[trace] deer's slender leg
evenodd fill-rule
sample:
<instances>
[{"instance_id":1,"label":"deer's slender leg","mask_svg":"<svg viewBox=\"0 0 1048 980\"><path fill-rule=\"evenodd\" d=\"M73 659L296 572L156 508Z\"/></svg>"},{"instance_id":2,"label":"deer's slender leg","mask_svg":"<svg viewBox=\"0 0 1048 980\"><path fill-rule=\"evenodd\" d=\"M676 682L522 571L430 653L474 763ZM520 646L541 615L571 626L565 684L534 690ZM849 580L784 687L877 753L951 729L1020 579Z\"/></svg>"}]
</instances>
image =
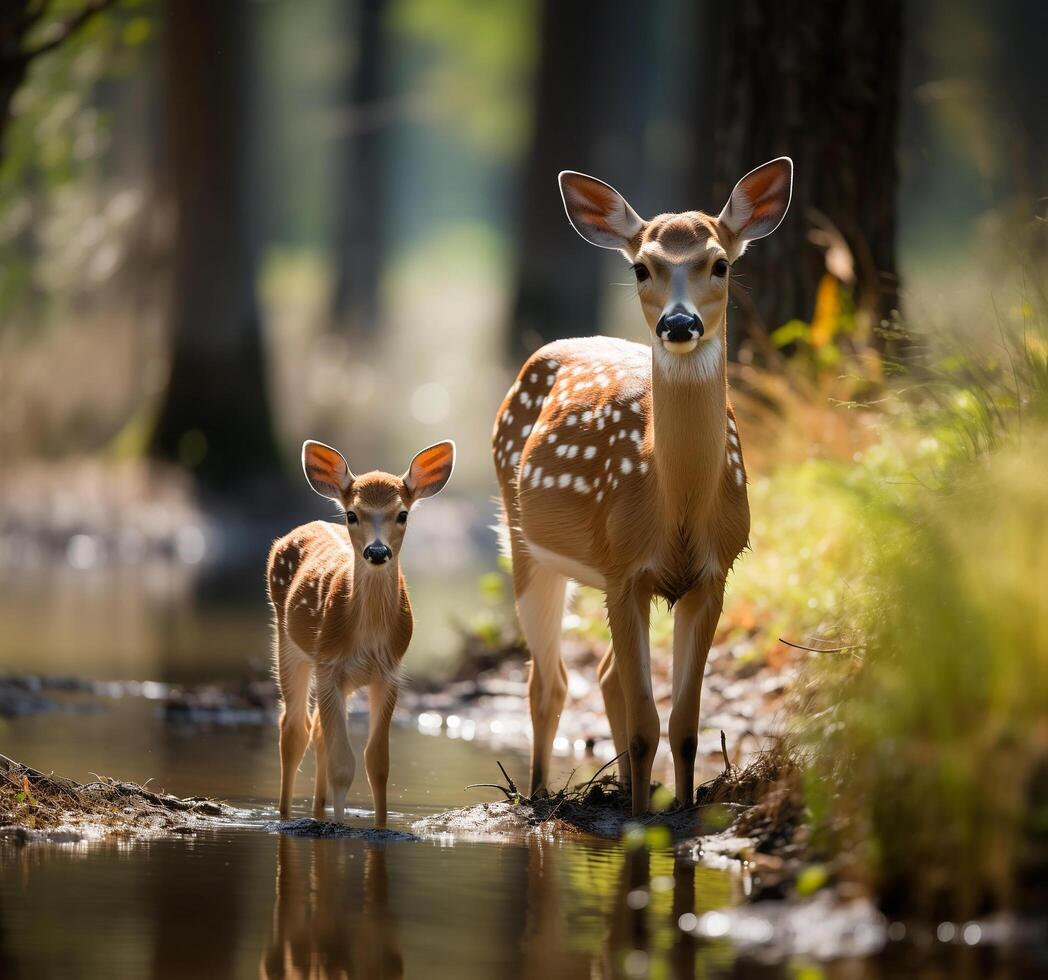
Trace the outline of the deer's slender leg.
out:
<instances>
[{"instance_id":1,"label":"deer's slender leg","mask_svg":"<svg viewBox=\"0 0 1048 980\"><path fill-rule=\"evenodd\" d=\"M313 664L289 639L282 628L278 628L277 639L277 677L282 699L282 707L279 724L279 739L281 766L281 782L279 810L282 819L290 815L297 771L309 742L308 700L310 680Z\"/></svg>"},{"instance_id":2,"label":"deer's slender leg","mask_svg":"<svg viewBox=\"0 0 1048 980\"><path fill-rule=\"evenodd\" d=\"M365 752L365 769L371 790L377 827L385 827L387 818L387 785L389 769L389 728L397 697L397 685L383 679L373 681L369 688L369 734Z\"/></svg>"},{"instance_id":3,"label":"deer's slender leg","mask_svg":"<svg viewBox=\"0 0 1048 980\"><path fill-rule=\"evenodd\" d=\"M314 819L322 820L324 816L327 792L327 755L320 718L319 710L315 708L312 715L312 740L315 750L315 776L313 810Z\"/></svg>"},{"instance_id":4,"label":"deer's slender leg","mask_svg":"<svg viewBox=\"0 0 1048 980\"><path fill-rule=\"evenodd\" d=\"M532 659L529 683L529 696L533 733L531 764L531 795L545 788L549 774L552 747L567 691L567 673L560 655L561 632L566 593L566 578L559 573L535 564L532 568L525 587L517 596L518 618Z\"/></svg>"},{"instance_id":5,"label":"deer's slender leg","mask_svg":"<svg viewBox=\"0 0 1048 980\"><path fill-rule=\"evenodd\" d=\"M610 645L598 668L598 677L616 753L619 757L618 768L621 782L628 787L630 783L630 772L626 718L626 707L614 655L614 645Z\"/></svg>"},{"instance_id":6,"label":"deer's slender leg","mask_svg":"<svg viewBox=\"0 0 1048 980\"><path fill-rule=\"evenodd\" d=\"M724 583L718 581L703 584L685 595L676 606L673 641L673 703L669 723L669 736L674 765L676 798L682 804L692 803L694 796L694 776L701 688L706 661L721 611Z\"/></svg>"},{"instance_id":7,"label":"deer's slender leg","mask_svg":"<svg viewBox=\"0 0 1048 980\"><path fill-rule=\"evenodd\" d=\"M649 630L650 593L627 584L623 587L609 590L607 594L608 609L616 660L616 669L624 699L630 764L633 815L637 816L647 811L649 803L651 770L660 735L660 725L651 685Z\"/></svg>"},{"instance_id":8,"label":"deer's slender leg","mask_svg":"<svg viewBox=\"0 0 1048 980\"><path fill-rule=\"evenodd\" d=\"M345 705L345 695L341 686L341 680L330 667L322 666L317 669L316 695L323 740L327 756L327 778L330 790L334 822L342 822L346 798L353 781L356 763L348 735Z\"/></svg>"}]
</instances>

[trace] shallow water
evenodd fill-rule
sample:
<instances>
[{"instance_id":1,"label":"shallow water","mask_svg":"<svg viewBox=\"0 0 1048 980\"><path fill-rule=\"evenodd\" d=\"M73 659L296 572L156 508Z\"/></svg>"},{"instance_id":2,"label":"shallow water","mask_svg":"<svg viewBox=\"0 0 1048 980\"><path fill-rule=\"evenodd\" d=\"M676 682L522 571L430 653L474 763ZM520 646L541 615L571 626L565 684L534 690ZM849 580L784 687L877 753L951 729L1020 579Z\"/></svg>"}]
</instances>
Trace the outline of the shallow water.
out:
<instances>
[{"instance_id":1,"label":"shallow water","mask_svg":"<svg viewBox=\"0 0 1048 980\"><path fill-rule=\"evenodd\" d=\"M554 841L536 835L501 841L316 839L283 837L273 833L279 776L275 726L181 726L165 720L156 701L129 697L93 699L89 713L50 713L0 720L0 751L34 767L87 781L95 771L184 795L211 795L243 808L242 824L171 839L29 846L0 844L0 977L272 977L579 978L852 977L939 976L945 954L952 966L980 976L978 952L951 947L916 971L905 948L870 960L760 962L722 938L699 938L679 928L680 919L739 903L744 885L738 873L679 862L669 849L629 851L616 842L582 838ZM85 580L43 594L15 589L0 599L0 670L98 679L235 680L264 670L268 629L261 605L204 607L191 596L141 577L136 582ZM523 782L528 762L520 747L469 741L406 722L391 730L390 823L407 831L420 816L497 797L488 790L465 790L467 783L499 780L496 758ZM361 765L350 798L352 823L370 825L370 800ZM298 786L297 815L307 816L313 761L307 756ZM365 720L354 717L352 740L360 762ZM552 781L561 783L578 761L560 758ZM576 778L585 779L600 763L584 759ZM444 600L439 590L429 597L436 607Z\"/></svg>"},{"instance_id":2,"label":"shallow water","mask_svg":"<svg viewBox=\"0 0 1048 980\"><path fill-rule=\"evenodd\" d=\"M727 942L701 944L674 926L681 913L730 905L740 888L729 873L677 864L669 850L626 854L619 845L596 841L470 843L448 840L395 841L377 845L354 839L323 840L282 837L271 832L278 778L275 730L250 728L172 729L148 701L129 698L91 715L39 715L7 723L3 749L20 760L82 779L103 759L107 771L179 792L214 794L246 809L244 826L199 833L184 839L0 848L0 976L333 976L520 977L669 976L718 975L734 961ZM493 766L490 747L398 726L392 738L391 826L407 830L422 815L486 798L483 791L463 789ZM369 824L367 785L361 779L350 794L354 823ZM304 815L312 768L308 759L301 776L299 813ZM498 753L510 771L525 772L526 760L517 752Z\"/></svg>"}]
</instances>

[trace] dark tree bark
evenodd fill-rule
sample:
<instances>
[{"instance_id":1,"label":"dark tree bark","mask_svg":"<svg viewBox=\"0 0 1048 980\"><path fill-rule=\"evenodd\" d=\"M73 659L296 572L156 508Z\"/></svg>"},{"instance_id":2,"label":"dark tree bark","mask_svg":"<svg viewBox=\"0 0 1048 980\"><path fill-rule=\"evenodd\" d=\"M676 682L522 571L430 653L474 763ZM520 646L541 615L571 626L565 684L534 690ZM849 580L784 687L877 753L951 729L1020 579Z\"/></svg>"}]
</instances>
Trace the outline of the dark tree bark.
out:
<instances>
[{"instance_id":1,"label":"dark tree bark","mask_svg":"<svg viewBox=\"0 0 1048 980\"><path fill-rule=\"evenodd\" d=\"M714 33L719 60L714 133L700 132L701 152L714 154L714 187L697 189L710 208L720 209L738 178L770 158L786 154L794 159L796 177L790 214L773 236L756 243L738 264L733 295L738 309L731 329L732 354L747 334L764 335L792 318L811 320L817 284L825 271L824 252L808 238L821 213L842 233L854 257L856 301L878 322L898 304L895 249L897 168L896 157L903 22L902 0L844 0L831 4L811 4L796 0L737 0L716 6L701 26Z\"/></svg>"},{"instance_id":2,"label":"dark tree bark","mask_svg":"<svg viewBox=\"0 0 1048 980\"><path fill-rule=\"evenodd\" d=\"M356 37L356 55L344 72L339 101L343 124L336 144L336 224L334 238L335 284L331 315L335 322L347 325L356 335L369 335L376 329L379 312L379 283L383 262L383 237L384 168L382 157L385 128L383 124L383 86L385 0L361 0L356 4L343 4L342 11L346 36Z\"/></svg>"},{"instance_id":3,"label":"dark tree bark","mask_svg":"<svg viewBox=\"0 0 1048 980\"><path fill-rule=\"evenodd\" d=\"M266 391L259 314L255 297L255 253L249 217L250 161L248 94L251 30L248 0L169 0L165 8L166 162L177 219L173 291L169 316L172 357L170 378L151 443L153 456L191 465L203 486L222 491L277 471L278 461Z\"/></svg>"},{"instance_id":4,"label":"dark tree bark","mask_svg":"<svg viewBox=\"0 0 1048 980\"><path fill-rule=\"evenodd\" d=\"M67 20L58 23L50 37L35 47L27 46L27 38L47 12L46 0L4 0L0 5L0 156L3 151L3 142L11 115L11 105L15 94L23 82L33 59L59 47L97 14L113 4L114 0L91 0L69 15Z\"/></svg>"},{"instance_id":5,"label":"dark tree bark","mask_svg":"<svg viewBox=\"0 0 1048 980\"><path fill-rule=\"evenodd\" d=\"M647 10L625 0L612 0L598 5L578 0L544 0L541 13L540 50L532 135L521 181L516 290L511 317L509 347L515 357L553 339L595 332L606 254L581 240L567 223L555 178L564 169L586 172L618 187L626 196L640 181L643 140L643 121L650 67L653 18Z\"/></svg>"}]
</instances>

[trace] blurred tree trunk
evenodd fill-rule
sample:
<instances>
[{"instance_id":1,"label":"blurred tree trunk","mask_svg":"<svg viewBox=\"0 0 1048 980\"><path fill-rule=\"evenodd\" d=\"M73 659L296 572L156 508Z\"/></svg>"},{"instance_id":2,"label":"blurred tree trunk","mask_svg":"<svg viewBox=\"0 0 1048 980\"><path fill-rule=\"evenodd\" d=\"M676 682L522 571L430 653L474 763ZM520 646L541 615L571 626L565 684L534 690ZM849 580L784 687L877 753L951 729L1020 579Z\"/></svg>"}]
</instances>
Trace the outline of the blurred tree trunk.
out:
<instances>
[{"instance_id":1,"label":"blurred tree trunk","mask_svg":"<svg viewBox=\"0 0 1048 980\"><path fill-rule=\"evenodd\" d=\"M543 0L532 135L521 178L516 289L511 316L509 344L512 355L533 350L551 339L594 333L599 312L606 252L582 241L568 225L556 180L564 168L586 172L617 186L626 195L639 185L643 145L643 128L650 69L653 19L627 0L610 0L597 6L578 0Z\"/></svg>"},{"instance_id":2,"label":"blurred tree trunk","mask_svg":"<svg viewBox=\"0 0 1048 980\"><path fill-rule=\"evenodd\" d=\"M895 249L897 168L896 156L903 26L902 0L842 0L833 4L811 4L796 0L739 0L715 6L701 26L714 34L719 55L718 80L710 98L716 100L715 128L697 130L702 152L714 154L712 199L704 187L699 198L719 210L739 177L772 157L790 155L796 166L791 214L773 236L755 244L738 265L733 296L740 312L730 333L732 356L747 334L760 338L792 318L811 321L818 282L826 271L825 250L809 239L822 214L842 234L853 257L856 301L877 324L898 305Z\"/></svg>"},{"instance_id":3,"label":"blurred tree trunk","mask_svg":"<svg viewBox=\"0 0 1048 980\"><path fill-rule=\"evenodd\" d=\"M331 318L337 323L347 325L356 335L370 335L376 329L379 312L379 282L383 261L383 232L384 172L382 153L384 131L383 112L384 20L387 0L361 0L356 4L343 4L341 11L348 51L356 47L355 57L346 63L339 95L343 123L336 147L336 222L334 247L335 279Z\"/></svg>"},{"instance_id":4,"label":"blurred tree trunk","mask_svg":"<svg viewBox=\"0 0 1048 980\"><path fill-rule=\"evenodd\" d=\"M55 22L47 39L34 48L27 47L27 38L42 20L47 12L48 4L42 0L0 0L0 157L3 151L3 141L10 118L13 98L26 76L30 64L33 59L59 47L97 14L113 4L115 0L88 0L79 9L66 10L67 19Z\"/></svg>"},{"instance_id":5,"label":"blurred tree trunk","mask_svg":"<svg viewBox=\"0 0 1048 980\"><path fill-rule=\"evenodd\" d=\"M248 0L167 0L164 22L166 84L165 131L167 174L175 206L176 230L173 289L169 318L172 361L170 377L150 447L155 456L192 466L202 485L220 491L277 471L278 461L265 385L260 318L255 297L256 266L249 205L251 149L249 135L249 83L252 30Z\"/></svg>"}]
</instances>

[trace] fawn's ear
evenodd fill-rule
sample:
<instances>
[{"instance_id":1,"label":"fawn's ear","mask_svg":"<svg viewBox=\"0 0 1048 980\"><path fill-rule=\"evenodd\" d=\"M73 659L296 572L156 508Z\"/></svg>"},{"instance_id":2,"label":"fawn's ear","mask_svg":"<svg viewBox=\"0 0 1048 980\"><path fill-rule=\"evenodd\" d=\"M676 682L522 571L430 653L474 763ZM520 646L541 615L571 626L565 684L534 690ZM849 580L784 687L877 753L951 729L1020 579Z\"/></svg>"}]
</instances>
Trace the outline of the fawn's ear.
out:
<instances>
[{"instance_id":1,"label":"fawn's ear","mask_svg":"<svg viewBox=\"0 0 1048 980\"><path fill-rule=\"evenodd\" d=\"M331 499L344 506L348 492L353 482L354 477L341 453L331 447L319 442L308 440L303 443L302 452L302 466L308 483L317 494Z\"/></svg>"},{"instance_id":2,"label":"fawn's ear","mask_svg":"<svg viewBox=\"0 0 1048 980\"><path fill-rule=\"evenodd\" d=\"M789 157L780 157L758 167L747 174L737 183L728 201L718 217L721 242L732 261L744 252L749 242L770 235L778 226L788 210L792 194L793 164Z\"/></svg>"},{"instance_id":3,"label":"fawn's ear","mask_svg":"<svg viewBox=\"0 0 1048 980\"><path fill-rule=\"evenodd\" d=\"M435 495L446 485L451 476L454 467L455 443L449 440L438 443L419 452L413 459L403 479L408 491L415 500Z\"/></svg>"},{"instance_id":4,"label":"fawn's ear","mask_svg":"<svg viewBox=\"0 0 1048 980\"><path fill-rule=\"evenodd\" d=\"M564 206L570 222L579 235L594 245L612 249L627 249L644 227L644 222L621 195L609 185L597 179L577 172L564 171L559 174L559 183Z\"/></svg>"}]
</instances>

